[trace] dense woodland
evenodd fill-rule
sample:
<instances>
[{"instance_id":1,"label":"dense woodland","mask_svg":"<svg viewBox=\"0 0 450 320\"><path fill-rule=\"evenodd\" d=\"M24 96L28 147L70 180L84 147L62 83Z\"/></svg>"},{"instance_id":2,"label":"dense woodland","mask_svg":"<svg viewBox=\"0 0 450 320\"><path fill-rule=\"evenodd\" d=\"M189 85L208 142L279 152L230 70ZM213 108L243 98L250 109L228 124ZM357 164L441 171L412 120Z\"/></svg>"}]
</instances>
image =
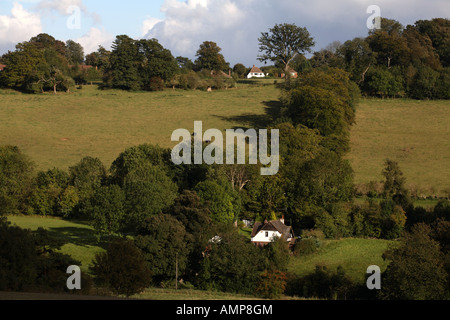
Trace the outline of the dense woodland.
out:
<instances>
[{"instance_id":1,"label":"dense woodland","mask_svg":"<svg viewBox=\"0 0 450 320\"><path fill-rule=\"evenodd\" d=\"M85 157L65 171L60 169L36 171L28 156L13 146L0 147L0 215L18 214L52 216L87 221L93 225L99 237L109 241L106 252L97 256L92 269L96 285L106 287L116 294L131 295L152 284L161 285L174 280L174 263L185 284L198 288L252 294L272 298L286 294L327 298L440 299L449 296L450 255L449 251L450 203L444 200L428 211L414 205L401 170L395 161L385 160L383 190L362 205L353 203L355 192L352 169L345 156L349 149L349 133L355 118L355 107L361 94L385 97L412 97L420 99L449 98L450 89L450 21L445 19L424 20L405 28L395 21L383 19L383 30L316 52L309 61L301 55L293 55L291 65L301 72L299 79L287 79L280 87L280 105L269 128L280 130L280 172L274 176L260 176L259 165L173 165L170 150L147 144L126 148L110 166L93 157ZM72 42L64 43L42 33L28 42L19 44L16 51L5 54L1 60L7 67L0 75L1 86L30 92L67 91L76 84L102 79L102 87L129 90L161 90L166 86L193 89L205 86L220 87L232 81L227 76L229 67L215 43L203 42L195 62L183 57L175 58L155 40L134 40L126 36L118 36L110 52L102 48L84 58L81 46ZM364 284L352 283L341 269L336 273L320 269L308 277L300 279L286 274L288 255L301 255L315 250L321 238L366 237L382 239L400 239L400 245L385 254L391 262L384 276L391 280L381 294L364 291ZM0 241L8 245L0 247L0 290L25 290L35 287L48 289L66 274L58 268L70 264L70 258L57 253L57 247L43 230L34 233L11 226L3 219L1 223ZM243 218L259 221L278 219L282 216L300 238L292 253L280 240L262 249L254 246L236 231ZM234 81L246 74L235 66ZM88 70L78 67L84 63L95 67ZM418 265L416 256L421 256L424 264ZM220 241L210 241L218 234ZM271 70L283 70L274 65Z\"/></svg>"}]
</instances>

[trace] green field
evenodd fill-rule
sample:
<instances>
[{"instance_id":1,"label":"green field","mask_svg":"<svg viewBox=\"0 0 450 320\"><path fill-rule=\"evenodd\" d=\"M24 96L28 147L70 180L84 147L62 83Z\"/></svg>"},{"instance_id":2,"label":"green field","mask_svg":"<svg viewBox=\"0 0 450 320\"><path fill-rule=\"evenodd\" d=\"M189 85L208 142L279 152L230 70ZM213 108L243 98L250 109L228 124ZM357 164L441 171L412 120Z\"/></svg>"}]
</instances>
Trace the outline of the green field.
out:
<instances>
[{"instance_id":1,"label":"green field","mask_svg":"<svg viewBox=\"0 0 450 320\"><path fill-rule=\"evenodd\" d=\"M397 161L406 178L406 186L411 190L415 190L419 196L450 196L450 101L431 101L366 99L357 106L356 123L351 132L351 151L348 157L355 172L355 184L383 180L382 173L384 160L388 158Z\"/></svg>"},{"instance_id":2,"label":"green field","mask_svg":"<svg viewBox=\"0 0 450 320\"><path fill-rule=\"evenodd\" d=\"M365 279L367 267L371 265L378 265L383 272L387 266L388 262L383 260L382 255L393 241L378 239L345 238L340 240L324 240L322 245L316 253L304 256L292 257L289 266L289 271L300 276L304 276L312 273L317 265L324 266L335 273L338 266L342 266L348 276L353 280L361 283Z\"/></svg>"},{"instance_id":3,"label":"green field","mask_svg":"<svg viewBox=\"0 0 450 320\"><path fill-rule=\"evenodd\" d=\"M34 160L38 169L49 169L55 167L66 169L86 156L99 157L108 168L120 152L131 146L146 143L158 144L163 147L173 147L177 142L171 142L171 133L177 128L185 128L192 132L194 121L203 120L203 129L216 128L223 130L230 128L264 126L271 118L270 114L276 107L280 92L273 84L273 80L259 81L240 81L236 88L212 92L175 90L167 89L162 92L127 92L116 90L98 90L96 86L85 86L73 93L30 95L0 89L0 145L17 145ZM422 196L449 196L450 190L450 106L450 101L432 101L363 99L357 108L356 121L351 133L351 151L348 156L355 172L355 184L382 180L383 161L388 158L398 161L407 179L407 186Z\"/></svg>"},{"instance_id":4,"label":"green field","mask_svg":"<svg viewBox=\"0 0 450 320\"><path fill-rule=\"evenodd\" d=\"M279 91L273 86L238 84L237 89L210 92L202 91L167 90L163 92L140 92L134 93L115 90L100 91L96 86L86 86L72 94L57 94L29 95L16 93L0 95L0 145L17 145L35 161L38 169L49 169L55 167L65 169L81 160L85 156L99 157L108 168L117 155L128 147L145 143L158 144L163 147L172 147L178 143L171 142L171 135L174 130L184 128L193 132L194 121L202 120L204 129L215 128L223 130L239 126L254 126L254 121L267 122L266 110L271 102L278 99Z\"/></svg>"},{"instance_id":5,"label":"green field","mask_svg":"<svg viewBox=\"0 0 450 320\"><path fill-rule=\"evenodd\" d=\"M63 242L61 249L61 252L69 255L81 263L80 267L82 271L89 272L88 268L91 264L94 258L96 253L103 251L105 247L105 243L101 241L99 243L98 241L93 228L87 224L74 222L52 217L30 216L8 216L8 220L13 224L25 229L29 229L34 231L41 227L47 230L51 236Z\"/></svg>"}]
</instances>

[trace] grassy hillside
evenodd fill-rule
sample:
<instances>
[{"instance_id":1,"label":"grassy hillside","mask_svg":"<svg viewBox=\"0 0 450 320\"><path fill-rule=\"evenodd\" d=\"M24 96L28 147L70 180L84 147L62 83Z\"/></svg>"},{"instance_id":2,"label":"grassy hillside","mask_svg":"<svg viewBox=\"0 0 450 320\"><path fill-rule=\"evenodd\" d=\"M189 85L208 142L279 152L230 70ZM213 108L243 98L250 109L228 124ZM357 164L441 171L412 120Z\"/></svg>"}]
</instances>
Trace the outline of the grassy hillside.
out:
<instances>
[{"instance_id":1,"label":"grassy hillside","mask_svg":"<svg viewBox=\"0 0 450 320\"><path fill-rule=\"evenodd\" d=\"M425 196L431 195L450 196L450 125L450 101L383 100L378 99L370 100L366 99L357 106L356 123L351 132L351 150L349 157L355 173L355 183L364 183L383 180L382 173L384 161L387 158L397 161L406 178L407 187L417 190L418 194Z\"/></svg>"},{"instance_id":2,"label":"grassy hillside","mask_svg":"<svg viewBox=\"0 0 450 320\"><path fill-rule=\"evenodd\" d=\"M317 265L324 266L335 272L338 265L342 266L346 273L352 280L360 282L364 281L367 268L371 265L378 265L383 272L387 266L387 262L382 259L382 255L393 241L374 239L345 238L341 240L325 240L317 252L306 256L300 256L291 258L289 266L289 271L300 276L304 276L312 273Z\"/></svg>"},{"instance_id":3,"label":"grassy hillside","mask_svg":"<svg viewBox=\"0 0 450 320\"><path fill-rule=\"evenodd\" d=\"M72 94L62 94L27 95L9 91L0 90L0 145L17 145L35 161L38 169L47 169L55 167L66 169L86 156L99 157L107 167L127 147L144 143L158 144L164 147L173 147L176 143L170 141L173 130L184 127L192 132L194 120L202 120L204 129L213 128L224 130L230 128L263 126L267 123L279 97L279 90L271 84L273 80L239 82L235 89L210 92L200 91L168 90L161 92L141 92L133 93L114 90L101 91L95 86L86 86ZM351 132L351 151L348 157L355 171L355 183L364 183L382 180L383 161L387 158L397 160L407 179L407 186L418 191L418 195L431 195L448 196L450 192L450 115L450 101L432 101L364 99L357 108L356 123Z\"/></svg>"},{"instance_id":4,"label":"grassy hillside","mask_svg":"<svg viewBox=\"0 0 450 320\"><path fill-rule=\"evenodd\" d=\"M104 250L106 244L103 242L98 242L92 227L83 223L78 223L52 217L30 216L8 216L8 220L13 224L25 229L30 229L34 231L41 227L49 231L49 234L62 242L61 252L69 255L81 262L80 266L81 270L87 272L89 266L94 258L96 253Z\"/></svg>"},{"instance_id":5,"label":"grassy hillside","mask_svg":"<svg viewBox=\"0 0 450 320\"><path fill-rule=\"evenodd\" d=\"M173 147L176 143L171 142L171 134L175 129L184 128L193 132L194 121L202 120L204 129L215 128L223 130L239 126L251 126L255 120L264 122L266 118L265 111L271 101L278 99L279 91L273 86L250 86L239 84L237 89L210 92L200 91L167 90L163 92L144 92L132 93L115 90L100 91L96 86L85 86L74 94L42 95L6 94L0 95L0 145L17 145L36 162L39 169L46 169L57 167L64 169L78 162L84 156L98 157L108 166L122 151L131 146L146 143L158 144L163 147Z\"/></svg>"}]
</instances>

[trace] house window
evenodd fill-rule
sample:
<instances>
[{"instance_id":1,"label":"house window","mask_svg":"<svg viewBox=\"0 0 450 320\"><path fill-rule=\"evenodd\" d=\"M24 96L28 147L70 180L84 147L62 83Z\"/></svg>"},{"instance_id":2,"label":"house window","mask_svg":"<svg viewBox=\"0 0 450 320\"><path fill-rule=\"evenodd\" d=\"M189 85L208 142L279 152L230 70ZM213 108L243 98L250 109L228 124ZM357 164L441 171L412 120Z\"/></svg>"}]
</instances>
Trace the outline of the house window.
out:
<instances>
[{"instance_id":1,"label":"house window","mask_svg":"<svg viewBox=\"0 0 450 320\"><path fill-rule=\"evenodd\" d=\"M265 233L265 237L268 237L268 232L266 231Z\"/></svg>"}]
</instances>

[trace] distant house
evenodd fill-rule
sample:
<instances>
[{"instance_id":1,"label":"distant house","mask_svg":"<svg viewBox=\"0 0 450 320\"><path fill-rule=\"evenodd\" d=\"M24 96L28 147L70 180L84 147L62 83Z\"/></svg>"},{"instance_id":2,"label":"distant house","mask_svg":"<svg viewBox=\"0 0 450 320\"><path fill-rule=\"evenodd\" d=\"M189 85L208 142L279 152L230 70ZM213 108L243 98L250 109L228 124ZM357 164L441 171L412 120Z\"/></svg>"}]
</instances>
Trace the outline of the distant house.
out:
<instances>
[{"instance_id":1,"label":"distant house","mask_svg":"<svg viewBox=\"0 0 450 320\"><path fill-rule=\"evenodd\" d=\"M284 239L290 246L295 243L295 239L292 227L284 224L284 217L279 220L266 221L262 222L255 222L252 230L251 237L251 242L258 246L264 246L268 244L278 238Z\"/></svg>"},{"instance_id":2,"label":"distant house","mask_svg":"<svg viewBox=\"0 0 450 320\"><path fill-rule=\"evenodd\" d=\"M294 69L289 66L288 65L287 69L289 73L290 78L292 78L296 79L298 77L298 73ZM283 73L281 74L281 78L284 78L286 75L287 74Z\"/></svg>"},{"instance_id":3,"label":"distant house","mask_svg":"<svg viewBox=\"0 0 450 320\"><path fill-rule=\"evenodd\" d=\"M255 77L258 78L264 78L265 76L264 72L259 68L254 65L253 66L248 75L247 76L248 79Z\"/></svg>"},{"instance_id":4,"label":"distant house","mask_svg":"<svg viewBox=\"0 0 450 320\"><path fill-rule=\"evenodd\" d=\"M0 64L0 71L4 71L2 70L6 68L6 65Z\"/></svg>"}]
</instances>

